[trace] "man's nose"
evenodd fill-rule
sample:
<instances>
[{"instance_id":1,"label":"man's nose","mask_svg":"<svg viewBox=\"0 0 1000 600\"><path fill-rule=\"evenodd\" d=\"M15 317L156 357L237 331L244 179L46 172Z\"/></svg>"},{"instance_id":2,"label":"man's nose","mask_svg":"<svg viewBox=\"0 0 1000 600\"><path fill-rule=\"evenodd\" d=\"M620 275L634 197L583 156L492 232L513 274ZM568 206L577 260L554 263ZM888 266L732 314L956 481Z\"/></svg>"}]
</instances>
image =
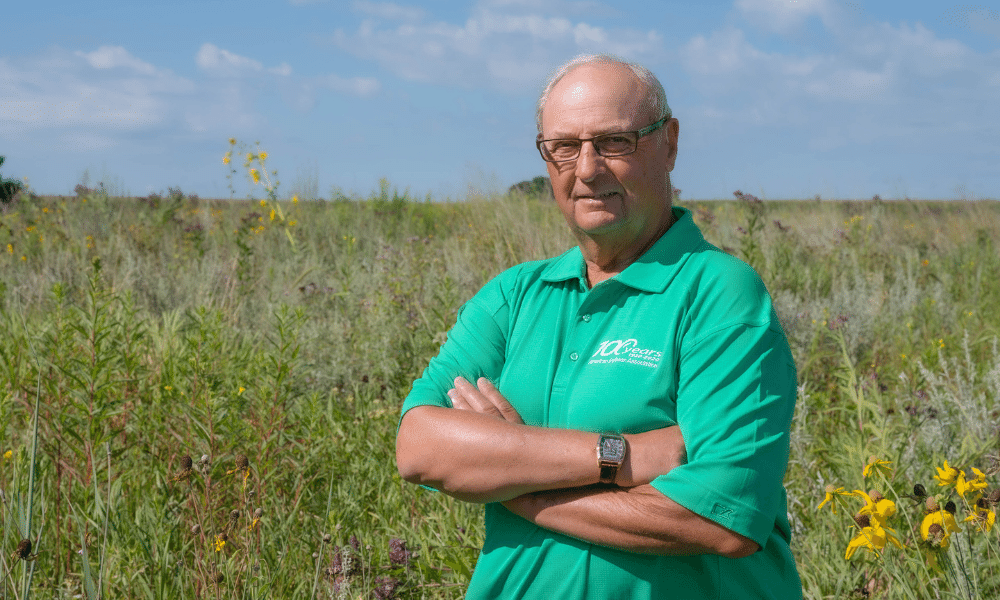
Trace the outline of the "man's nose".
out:
<instances>
[{"instance_id":1,"label":"man's nose","mask_svg":"<svg viewBox=\"0 0 1000 600\"><path fill-rule=\"evenodd\" d=\"M588 181L593 179L604 167L604 158L597 152L596 147L591 139L582 140L580 153L576 161L576 177L584 181Z\"/></svg>"}]
</instances>

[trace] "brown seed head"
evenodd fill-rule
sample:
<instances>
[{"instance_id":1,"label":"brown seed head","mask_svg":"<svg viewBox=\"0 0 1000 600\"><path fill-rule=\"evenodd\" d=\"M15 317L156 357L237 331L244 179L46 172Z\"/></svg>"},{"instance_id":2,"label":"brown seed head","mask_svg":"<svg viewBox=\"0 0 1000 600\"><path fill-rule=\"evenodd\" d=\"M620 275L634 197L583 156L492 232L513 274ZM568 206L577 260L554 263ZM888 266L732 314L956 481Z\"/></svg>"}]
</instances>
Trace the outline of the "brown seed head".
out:
<instances>
[{"instance_id":1,"label":"brown seed head","mask_svg":"<svg viewBox=\"0 0 1000 600\"><path fill-rule=\"evenodd\" d=\"M15 551L15 555L18 559L25 560L31 556L32 544L30 540L24 537L18 544Z\"/></svg>"},{"instance_id":2,"label":"brown seed head","mask_svg":"<svg viewBox=\"0 0 1000 600\"><path fill-rule=\"evenodd\" d=\"M220 533L219 533L217 537L218 541L224 542L228 541L228 534L224 531Z\"/></svg>"},{"instance_id":3,"label":"brown seed head","mask_svg":"<svg viewBox=\"0 0 1000 600\"><path fill-rule=\"evenodd\" d=\"M988 495L988 500L991 505L995 505L1000 503L1000 488L996 488Z\"/></svg>"},{"instance_id":4,"label":"brown seed head","mask_svg":"<svg viewBox=\"0 0 1000 600\"><path fill-rule=\"evenodd\" d=\"M957 507L954 501L948 501L945 506L944 510L953 515L956 513Z\"/></svg>"},{"instance_id":5,"label":"brown seed head","mask_svg":"<svg viewBox=\"0 0 1000 600\"><path fill-rule=\"evenodd\" d=\"M254 511L253 516L254 519L259 519L262 517L263 513L263 509L262 508L258 508Z\"/></svg>"},{"instance_id":6,"label":"brown seed head","mask_svg":"<svg viewBox=\"0 0 1000 600\"><path fill-rule=\"evenodd\" d=\"M328 533L324 533L322 537L322 542L325 543L330 543L332 540L332 535Z\"/></svg>"},{"instance_id":7,"label":"brown seed head","mask_svg":"<svg viewBox=\"0 0 1000 600\"><path fill-rule=\"evenodd\" d=\"M976 508L985 511L989 509L989 503L986 498L980 497L976 502Z\"/></svg>"},{"instance_id":8,"label":"brown seed head","mask_svg":"<svg viewBox=\"0 0 1000 600\"><path fill-rule=\"evenodd\" d=\"M833 494L837 489L837 487L832 484L830 484L825 487L825 492L828 494Z\"/></svg>"},{"instance_id":9,"label":"brown seed head","mask_svg":"<svg viewBox=\"0 0 1000 600\"><path fill-rule=\"evenodd\" d=\"M873 489L869 491L869 496L873 502L878 502L884 499L884 497L881 493Z\"/></svg>"},{"instance_id":10,"label":"brown seed head","mask_svg":"<svg viewBox=\"0 0 1000 600\"><path fill-rule=\"evenodd\" d=\"M222 584L225 580L223 573L219 572L215 572L213 576L213 582L217 584Z\"/></svg>"},{"instance_id":11,"label":"brown seed head","mask_svg":"<svg viewBox=\"0 0 1000 600\"><path fill-rule=\"evenodd\" d=\"M181 468L186 471L192 469L193 465L192 457L186 455L181 458Z\"/></svg>"},{"instance_id":12,"label":"brown seed head","mask_svg":"<svg viewBox=\"0 0 1000 600\"><path fill-rule=\"evenodd\" d=\"M945 537L945 529L938 523L934 523L930 525L928 533L928 541L935 545L940 545Z\"/></svg>"},{"instance_id":13,"label":"brown seed head","mask_svg":"<svg viewBox=\"0 0 1000 600\"><path fill-rule=\"evenodd\" d=\"M244 454L238 454L236 457L236 465L238 469L245 469L249 468L249 462L248 457Z\"/></svg>"},{"instance_id":14,"label":"brown seed head","mask_svg":"<svg viewBox=\"0 0 1000 600\"><path fill-rule=\"evenodd\" d=\"M928 496L925 487L921 484L918 483L913 485L913 495L919 498L922 498Z\"/></svg>"},{"instance_id":15,"label":"brown seed head","mask_svg":"<svg viewBox=\"0 0 1000 600\"><path fill-rule=\"evenodd\" d=\"M870 527L871 525L870 516L866 514L858 514L854 516L855 523L861 528Z\"/></svg>"},{"instance_id":16,"label":"brown seed head","mask_svg":"<svg viewBox=\"0 0 1000 600\"><path fill-rule=\"evenodd\" d=\"M194 524L190 529L191 533L196 535L200 533L201 531L201 526L198 524Z\"/></svg>"},{"instance_id":17,"label":"brown seed head","mask_svg":"<svg viewBox=\"0 0 1000 600\"><path fill-rule=\"evenodd\" d=\"M231 523L236 523L239 519L241 515L240 511L238 509L234 509L230 512L229 519Z\"/></svg>"},{"instance_id":18,"label":"brown seed head","mask_svg":"<svg viewBox=\"0 0 1000 600\"><path fill-rule=\"evenodd\" d=\"M937 512L940 508L938 503L933 496L928 496L925 502L926 510L929 512Z\"/></svg>"},{"instance_id":19,"label":"brown seed head","mask_svg":"<svg viewBox=\"0 0 1000 600\"><path fill-rule=\"evenodd\" d=\"M409 563L412 557L412 552L407 549L405 540L397 538L392 538L389 542L389 556L391 565L400 566L405 565Z\"/></svg>"}]
</instances>

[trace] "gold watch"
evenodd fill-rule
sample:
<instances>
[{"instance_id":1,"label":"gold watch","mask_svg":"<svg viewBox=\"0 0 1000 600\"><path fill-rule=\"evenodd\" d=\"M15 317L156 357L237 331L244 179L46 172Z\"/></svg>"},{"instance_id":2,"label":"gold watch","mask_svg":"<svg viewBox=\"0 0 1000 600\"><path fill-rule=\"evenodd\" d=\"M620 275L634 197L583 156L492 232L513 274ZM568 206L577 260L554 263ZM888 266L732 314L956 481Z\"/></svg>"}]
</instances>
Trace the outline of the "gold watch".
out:
<instances>
[{"instance_id":1,"label":"gold watch","mask_svg":"<svg viewBox=\"0 0 1000 600\"><path fill-rule=\"evenodd\" d=\"M598 464L600 471L600 482L608 484L614 484L618 470L624 462L627 451L627 446L624 436L613 434L600 434L598 444L596 449L597 453Z\"/></svg>"}]
</instances>

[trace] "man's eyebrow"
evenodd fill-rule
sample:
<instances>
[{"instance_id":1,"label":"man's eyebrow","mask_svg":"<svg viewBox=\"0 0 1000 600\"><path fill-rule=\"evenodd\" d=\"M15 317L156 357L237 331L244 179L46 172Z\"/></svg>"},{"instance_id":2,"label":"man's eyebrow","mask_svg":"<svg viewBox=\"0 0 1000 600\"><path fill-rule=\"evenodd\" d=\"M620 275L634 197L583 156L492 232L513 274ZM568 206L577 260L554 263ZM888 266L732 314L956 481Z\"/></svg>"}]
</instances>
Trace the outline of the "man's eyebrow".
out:
<instances>
[{"instance_id":1,"label":"man's eyebrow","mask_svg":"<svg viewBox=\"0 0 1000 600\"><path fill-rule=\"evenodd\" d=\"M590 139L590 138L604 135L628 132L636 131L641 128L630 129L626 128L629 126L610 126L604 128L598 129L586 135L582 136L559 132L558 130L549 136L542 137L545 139L582 139Z\"/></svg>"}]
</instances>

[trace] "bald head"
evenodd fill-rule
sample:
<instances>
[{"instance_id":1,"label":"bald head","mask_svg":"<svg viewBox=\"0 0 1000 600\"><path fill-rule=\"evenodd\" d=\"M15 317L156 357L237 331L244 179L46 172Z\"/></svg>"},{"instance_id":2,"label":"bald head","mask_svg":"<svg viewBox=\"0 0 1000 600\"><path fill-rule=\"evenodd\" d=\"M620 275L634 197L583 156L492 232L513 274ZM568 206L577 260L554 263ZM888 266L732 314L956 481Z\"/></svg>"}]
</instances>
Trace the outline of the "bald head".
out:
<instances>
[{"instance_id":1,"label":"bald head","mask_svg":"<svg viewBox=\"0 0 1000 600\"><path fill-rule=\"evenodd\" d=\"M615 76L615 80L602 83L611 86L623 84L628 86L628 91L637 102L637 108L647 110L653 121L672 116L663 87L657 78L647 69L639 65L631 63L610 55L581 55L559 67L550 77L538 101L536 112L536 122L538 133L542 133L542 124L543 112L556 86L571 73L582 68L607 68L609 73Z\"/></svg>"}]
</instances>

